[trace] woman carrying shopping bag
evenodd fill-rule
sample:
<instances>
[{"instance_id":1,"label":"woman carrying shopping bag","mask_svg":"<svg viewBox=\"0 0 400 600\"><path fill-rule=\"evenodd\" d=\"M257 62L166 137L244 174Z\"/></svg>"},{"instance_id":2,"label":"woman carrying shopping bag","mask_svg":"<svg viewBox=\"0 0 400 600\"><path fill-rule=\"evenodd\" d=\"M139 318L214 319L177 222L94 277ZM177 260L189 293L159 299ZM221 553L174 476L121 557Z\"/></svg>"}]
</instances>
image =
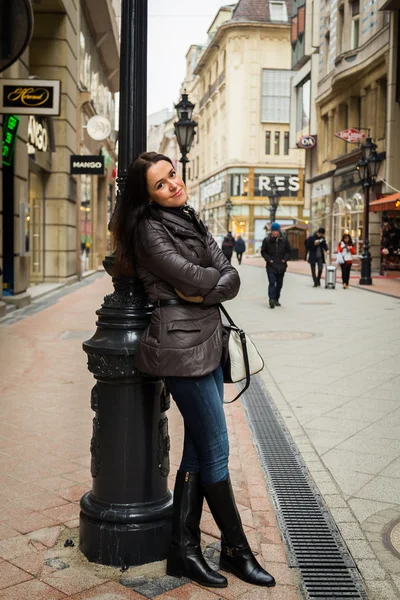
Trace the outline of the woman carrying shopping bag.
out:
<instances>
[{"instance_id":1,"label":"woman carrying shopping bag","mask_svg":"<svg viewBox=\"0 0 400 600\"><path fill-rule=\"evenodd\" d=\"M352 258L356 253L352 240L350 235L345 233L343 236L341 241L338 246L337 250L338 254L338 258L337 263L341 265L343 288L347 289L349 285L349 281L352 264Z\"/></svg>"}]
</instances>

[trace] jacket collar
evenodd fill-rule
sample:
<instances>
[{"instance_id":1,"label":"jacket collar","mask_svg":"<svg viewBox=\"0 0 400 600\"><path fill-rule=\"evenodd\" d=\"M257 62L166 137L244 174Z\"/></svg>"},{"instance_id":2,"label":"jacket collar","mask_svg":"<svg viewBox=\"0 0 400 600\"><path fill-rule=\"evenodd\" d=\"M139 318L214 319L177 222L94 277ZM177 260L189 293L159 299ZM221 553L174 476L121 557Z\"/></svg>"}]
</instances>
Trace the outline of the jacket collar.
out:
<instances>
[{"instance_id":1,"label":"jacket collar","mask_svg":"<svg viewBox=\"0 0 400 600\"><path fill-rule=\"evenodd\" d=\"M182 237L186 237L197 238L204 242L203 236L197 230L194 224L193 224L174 213L169 211L161 211L162 219L163 224L171 231L175 234Z\"/></svg>"}]
</instances>

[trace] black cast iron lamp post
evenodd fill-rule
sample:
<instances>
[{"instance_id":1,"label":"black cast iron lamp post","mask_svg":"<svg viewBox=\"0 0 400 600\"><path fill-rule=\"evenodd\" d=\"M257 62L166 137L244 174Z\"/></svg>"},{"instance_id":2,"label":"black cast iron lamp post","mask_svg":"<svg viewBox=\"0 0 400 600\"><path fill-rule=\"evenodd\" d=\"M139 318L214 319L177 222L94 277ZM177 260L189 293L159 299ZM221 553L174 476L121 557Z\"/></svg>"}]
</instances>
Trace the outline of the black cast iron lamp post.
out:
<instances>
[{"instance_id":1,"label":"black cast iron lamp post","mask_svg":"<svg viewBox=\"0 0 400 600\"><path fill-rule=\"evenodd\" d=\"M360 285L372 285L371 268L371 260L369 234L369 214L370 188L374 187L382 160L376 151L377 146L372 141L371 137L368 135L366 142L362 147L362 156L357 166L361 184L365 191L364 222L364 230L363 253L361 259L361 276L359 282Z\"/></svg>"},{"instance_id":2,"label":"black cast iron lamp post","mask_svg":"<svg viewBox=\"0 0 400 600\"><path fill-rule=\"evenodd\" d=\"M178 117L178 121L174 123L175 134L177 138L178 144L182 155L180 161L182 164L182 178L185 184L186 182L186 164L190 161L187 157L190 151L196 131L194 130L198 123L191 119L195 105L189 101L187 93L183 93L180 102L175 106Z\"/></svg>"},{"instance_id":3,"label":"black cast iron lamp post","mask_svg":"<svg viewBox=\"0 0 400 600\"><path fill-rule=\"evenodd\" d=\"M271 226L274 221L275 221L276 217L276 212L279 205L279 200L280 196L275 181L272 181L270 185L271 190L269 195L270 205L270 220Z\"/></svg>"},{"instance_id":4,"label":"black cast iron lamp post","mask_svg":"<svg viewBox=\"0 0 400 600\"><path fill-rule=\"evenodd\" d=\"M230 229L230 219L233 206L233 205L230 199L228 198L226 201L225 205L226 209L226 223L227 221L226 228L228 232Z\"/></svg>"},{"instance_id":5,"label":"black cast iron lamp post","mask_svg":"<svg viewBox=\"0 0 400 600\"><path fill-rule=\"evenodd\" d=\"M83 348L88 358L88 367L96 381L91 394L91 407L94 412L92 441L90 445L91 457L92 489L82 497L81 503L79 548L89 561L106 565L127 567L166 559L171 536L172 496L168 488L169 458L169 442L166 412L169 405L161 380L156 377L145 377L135 369L133 361L142 333L149 323L152 309L143 287L133 273L123 276L115 272L114 258L111 254L103 262L106 271L112 278L115 291L105 297L102 306L97 312L97 330L92 338L84 342ZM129 166L135 156L146 150L147 0L122 0L120 67L120 128L118 163L118 199L125 188Z\"/></svg>"}]
</instances>

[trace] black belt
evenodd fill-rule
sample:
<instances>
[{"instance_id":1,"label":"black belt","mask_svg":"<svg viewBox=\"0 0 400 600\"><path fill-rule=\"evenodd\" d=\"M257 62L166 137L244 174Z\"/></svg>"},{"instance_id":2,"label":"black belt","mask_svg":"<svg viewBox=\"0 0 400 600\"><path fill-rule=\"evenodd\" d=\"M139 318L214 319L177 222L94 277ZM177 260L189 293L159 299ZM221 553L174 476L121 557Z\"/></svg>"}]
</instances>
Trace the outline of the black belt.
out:
<instances>
[{"instance_id":1,"label":"black belt","mask_svg":"<svg viewBox=\"0 0 400 600\"><path fill-rule=\"evenodd\" d=\"M153 302L153 307L158 308L166 306L179 305L183 305L187 306L190 305L192 306L197 304L198 303L194 303L178 298L174 299L163 299Z\"/></svg>"}]
</instances>

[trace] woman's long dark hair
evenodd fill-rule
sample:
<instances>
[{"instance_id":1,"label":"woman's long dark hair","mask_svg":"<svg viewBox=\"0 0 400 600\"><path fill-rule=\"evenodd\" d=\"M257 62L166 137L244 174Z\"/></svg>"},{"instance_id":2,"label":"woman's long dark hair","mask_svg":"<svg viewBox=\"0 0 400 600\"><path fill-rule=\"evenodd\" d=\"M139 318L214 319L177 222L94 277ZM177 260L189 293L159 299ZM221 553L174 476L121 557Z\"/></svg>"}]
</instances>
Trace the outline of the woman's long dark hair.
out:
<instances>
[{"instance_id":1,"label":"woman's long dark hair","mask_svg":"<svg viewBox=\"0 0 400 600\"><path fill-rule=\"evenodd\" d=\"M344 233L342 237L342 240L341 241L345 243L344 240L345 237L348 237L349 239L348 245L352 246L353 244L353 243L352 239L350 235L346 233Z\"/></svg>"},{"instance_id":2,"label":"woman's long dark hair","mask_svg":"<svg viewBox=\"0 0 400 600\"><path fill-rule=\"evenodd\" d=\"M141 153L131 165L129 169L125 187L121 196L118 200L114 213L111 220L110 227L113 237L115 249L116 268L118 274L127 274L132 273L138 253L141 249L141 223L147 218L152 216L157 218L158 209L150 205L146 178L147 170L154 164L160 161L167 161L173 166L171 159L161 154L154 152Z\"/></svg>"}]
</instances>

